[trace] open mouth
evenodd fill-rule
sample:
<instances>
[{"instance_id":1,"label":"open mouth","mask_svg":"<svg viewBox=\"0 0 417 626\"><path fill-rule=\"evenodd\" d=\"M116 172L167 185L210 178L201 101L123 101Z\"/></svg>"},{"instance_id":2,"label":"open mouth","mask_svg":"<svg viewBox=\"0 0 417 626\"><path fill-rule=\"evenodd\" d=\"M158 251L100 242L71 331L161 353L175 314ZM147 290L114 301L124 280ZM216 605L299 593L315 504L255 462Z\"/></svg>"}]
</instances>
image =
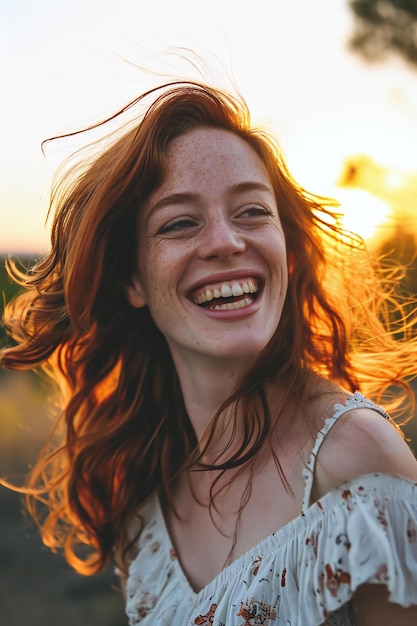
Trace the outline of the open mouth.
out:
<instances>
[{"instance_id":1,"label":"open mouth","mask_svg":"<svg viewBox=\"0 0 417 626\"><path fill-rule=\"evenodd\" d=\"M193 293L191 298L194 303L204 308L212 310L234 310L243 308L252 304L256 299L260 292L260 284L258 279L251 278L241 280L222 283L215 286L206 287Z\"/></svg>"}]
</instances>

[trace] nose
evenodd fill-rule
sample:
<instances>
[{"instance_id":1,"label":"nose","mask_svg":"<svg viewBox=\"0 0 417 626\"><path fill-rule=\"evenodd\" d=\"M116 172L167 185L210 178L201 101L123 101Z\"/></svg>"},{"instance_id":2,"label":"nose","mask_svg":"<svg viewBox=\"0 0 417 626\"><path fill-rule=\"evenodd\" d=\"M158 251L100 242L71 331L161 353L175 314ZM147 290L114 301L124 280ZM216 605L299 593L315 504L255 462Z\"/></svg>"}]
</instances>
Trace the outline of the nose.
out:
<instances>
[{"instance_id":1,"label":"nose","mask_svg":"<svg viewBox=\"0 0 417 626\"><path fill-rule=\"evenodd\" d=\"M244 251L246 246L243 235L231 222L227 217L217 215L211 217L204 227L199 244L199 255L203 258L226 258L236 254L240 254Z\"/></svg>"}]
</instances>

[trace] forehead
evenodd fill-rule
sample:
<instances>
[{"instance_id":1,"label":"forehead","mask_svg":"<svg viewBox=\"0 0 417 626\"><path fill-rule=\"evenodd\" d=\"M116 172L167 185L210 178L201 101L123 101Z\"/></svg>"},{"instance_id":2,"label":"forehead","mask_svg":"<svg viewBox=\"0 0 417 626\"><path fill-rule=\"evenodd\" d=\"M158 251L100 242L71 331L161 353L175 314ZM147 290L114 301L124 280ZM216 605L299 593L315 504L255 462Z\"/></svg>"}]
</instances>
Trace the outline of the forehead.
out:
<instances>
[{"instance_id":1,"label":"forehead","mask_svg":"<svg viewBox=\"0 0 417 626\"><path fill-rule=\"evenodd\" d=\"M213 181L213 178L227 178L258 179L264 182L269 182L267 171L261 159L252 147L238 135L228 130L209 128L198 128L188 132L172 141L167 151L167 168L165 183L171 183L175 177L177 182L196 182Z\"/></svg>"}]
</instances>

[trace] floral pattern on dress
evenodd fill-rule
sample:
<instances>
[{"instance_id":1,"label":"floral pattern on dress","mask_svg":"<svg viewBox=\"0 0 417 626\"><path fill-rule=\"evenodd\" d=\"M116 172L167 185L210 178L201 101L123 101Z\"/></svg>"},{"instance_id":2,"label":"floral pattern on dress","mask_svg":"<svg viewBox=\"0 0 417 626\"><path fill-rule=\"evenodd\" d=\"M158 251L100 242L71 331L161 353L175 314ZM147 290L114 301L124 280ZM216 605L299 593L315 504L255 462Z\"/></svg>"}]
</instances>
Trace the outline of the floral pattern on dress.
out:
<instances>
[{"instance_id":1,"label":"floral pattern on dress","mask_svg":"<svg viewBox=\"0 0 417 626\"><path fill-rule=\"evenodd\" d=\"M157 601L156 596L152 595L147 591L143 591L140 596L136 603L136 608L137 616L136 621L132 622L135 624L138 624L146 618L151 612Z\"/></svg>"},{"instance_id":2,"label":"floral pattern on dress","mask_svg":"<svg viewBox=\"0 0 417 626\"><path fill-rule=\"evenodd\" d=\"M241 603L241 606L237 613L237 616L241 617L245 620L238 626L252 626L261 625L268 626L269 622L275 620L277 616L276 609L272 606L261 601L251 598Z\"/></svg>"},{"instance_id":3,"label":"floral pattern on dress","mask_svg":"<svg viewBox=\"0 0 417 626\"><path fill-rule=\"evenodd\" d=\"M193 623L198 626L212 626L214 617L217 606L216 604L211 604L209 611L206 614L202 615L201 614L195 618Z\"/></svg>"}]
</instances>

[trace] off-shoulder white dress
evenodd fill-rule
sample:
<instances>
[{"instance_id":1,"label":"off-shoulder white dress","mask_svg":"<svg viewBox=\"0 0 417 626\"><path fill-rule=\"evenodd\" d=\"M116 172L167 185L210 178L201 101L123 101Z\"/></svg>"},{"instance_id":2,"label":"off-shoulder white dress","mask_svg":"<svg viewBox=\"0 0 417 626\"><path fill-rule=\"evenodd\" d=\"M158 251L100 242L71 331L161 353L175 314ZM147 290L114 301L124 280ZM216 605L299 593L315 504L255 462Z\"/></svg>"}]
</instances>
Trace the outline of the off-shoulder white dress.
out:
<instances>
[{"instance_id":1,"label":"off-shoulder white dress","mask_svg":"<svg viewBox=\"0 0 417 626\"><path fill-rule=\"evenodd\" d=\"M385 584L388 588L390 600L406 607L417 603L417 484L401 478L383 474L370 474L359 477L328 493L315 503L309 504L316 457L325 436L340 417L349 410L362 407L374 409L387 418L387 413L356 392L344 405L336 405L334 415L326 421L317 438L304 475L306 486L302 513L275 533L264 539L226 568L198 593L193 591L176 557L157 496L140 510L144 525L136 546L136 555L131 562L126 588L126 609L130 625L155 626L268 626L354 626L355 616L350 601L356 588L363 583Z\"/></svg>"}]
</instances>

